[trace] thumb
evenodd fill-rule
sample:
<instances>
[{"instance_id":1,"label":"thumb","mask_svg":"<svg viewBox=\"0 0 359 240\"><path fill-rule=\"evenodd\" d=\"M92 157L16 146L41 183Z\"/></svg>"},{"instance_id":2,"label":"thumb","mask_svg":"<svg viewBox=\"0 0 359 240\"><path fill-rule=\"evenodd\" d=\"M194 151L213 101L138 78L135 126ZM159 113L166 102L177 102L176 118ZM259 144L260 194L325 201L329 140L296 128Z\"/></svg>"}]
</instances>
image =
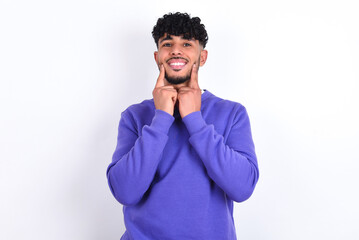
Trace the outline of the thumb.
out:
<instances>
[{"instance_id":1,"label":"thumb","mask_svg":"<svg viewBox=\"0 0 359 240\"><path fill-rule=\"evenodd\" d=\"M189 87L194 88L195 88L199 89L198 78L198 69L197 64L194 64L192 67L191 77L190 80Z\"/></svg>"},{"instance_id":2,"label":"thumb","mask_svg":"<svg viewBox=\"0 0 359 240\"><path fill-rule=\"evenodd\" d=\"M155 88L156 88L160 87L165 86L165 80L164 82L165 76L165 70L163 64L161 64L160 67L160 73L156 83Z\"/></svg>"}]
</instances>

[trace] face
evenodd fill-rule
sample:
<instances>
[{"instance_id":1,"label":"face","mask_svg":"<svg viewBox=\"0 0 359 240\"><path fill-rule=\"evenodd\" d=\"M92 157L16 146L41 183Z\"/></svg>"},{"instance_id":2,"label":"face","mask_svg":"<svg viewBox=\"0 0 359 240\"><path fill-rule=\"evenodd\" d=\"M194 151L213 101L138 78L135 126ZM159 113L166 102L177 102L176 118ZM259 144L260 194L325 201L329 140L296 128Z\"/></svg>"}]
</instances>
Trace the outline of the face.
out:
<instances>
[{"instance_id":1,"label":"face","mask_svg":"<svg viewBox=\"0 0 359 240\"><path fill-rule=\"evenodd\" d=\"M165 69L165 77L168 83L176 85L184 83L190 79L193 63L199 66L203 66L205 64L207 57L207 51L203 50L198 40L192 39L185 39L180 36L174 36L166 34L161 38L159 39L158 46L158 51L154 53L155 59L158 66L163 64Z\"/></svg>"}]
</instances>

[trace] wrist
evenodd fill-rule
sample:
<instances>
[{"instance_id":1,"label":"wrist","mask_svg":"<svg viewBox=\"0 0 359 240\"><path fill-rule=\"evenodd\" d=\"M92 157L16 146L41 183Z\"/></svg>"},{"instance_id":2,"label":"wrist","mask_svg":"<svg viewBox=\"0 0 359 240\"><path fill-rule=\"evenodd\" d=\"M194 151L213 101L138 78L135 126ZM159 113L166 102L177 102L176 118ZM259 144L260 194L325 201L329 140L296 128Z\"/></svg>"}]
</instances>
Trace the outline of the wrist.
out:
<instances>
[{"instance_id":1,"label":"wrist","mask_svg":"<svg viewBox=\"0 0 359 240\"><path fill-rule=\"evenodd\" d=\"M202 115L201 111L196 111L189 114L182 118L182 120L186 127L190 135L192 135L197 132L198 132L204 128L207 125L202 116Z\"/></svg>"},{"instance_id":2,"label":"wrist","mask_svg":"<svg viewBox=\"0 0 359 240\"><path fill-rule=\"evenodd\" d=\"M156 129L165 134L168 134L169 129L174 121L174 117L167 112L159 109L155 109L155 114L153 118L150 126Z\"/></svg>"}]
</instances>

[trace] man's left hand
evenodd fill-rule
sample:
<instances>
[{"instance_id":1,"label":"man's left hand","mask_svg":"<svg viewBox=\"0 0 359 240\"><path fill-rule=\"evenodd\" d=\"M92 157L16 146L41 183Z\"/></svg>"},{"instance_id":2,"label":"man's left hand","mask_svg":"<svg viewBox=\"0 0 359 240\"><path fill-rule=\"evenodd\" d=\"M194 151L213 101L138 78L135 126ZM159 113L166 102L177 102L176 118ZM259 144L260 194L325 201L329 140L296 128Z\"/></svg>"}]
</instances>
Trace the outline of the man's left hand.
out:
<instances>
[{"instance_id":1,"label":"man's left hand","mask_svg":"<svg viewBox=\"0 0 359 240\"><path fill-rule=\"evenodd\" d=\"M191 77L188 87L182 87L178 89L178 97L177 97L179 104L179 111L182 118L183 118L189 114L196 111L200 111L201 107L201 90L198 84L198 68L196 64L194 64L192 68Z\"/></svg>"}]
</instances>

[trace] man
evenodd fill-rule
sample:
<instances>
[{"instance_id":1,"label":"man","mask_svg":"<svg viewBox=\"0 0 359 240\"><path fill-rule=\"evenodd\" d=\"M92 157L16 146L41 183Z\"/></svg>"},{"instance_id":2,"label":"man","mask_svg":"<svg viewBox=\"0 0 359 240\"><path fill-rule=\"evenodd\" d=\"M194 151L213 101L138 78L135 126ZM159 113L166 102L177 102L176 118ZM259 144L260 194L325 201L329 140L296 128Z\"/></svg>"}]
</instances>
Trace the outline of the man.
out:
<instances>
[{"instance_id":1,"label":"man","mask_svg":"<svg viewBox=\"0 0 359 240\"><path fill-rule=\"evenodd\" d=\"M236 239L233 217L233 201L242 202L251 196L259 176L254 146L252 139L249 120L246 110L241 104L218 98L208 91L201 92L198 80L198 69L205 64L208 52L204 49L208 39L206 30L198 17L191 18L188 14L177 13L165 15L159 19L152 33L158 49L153 55L160 71L153 93L153 98L131 106L122 113L118 131L117 147L113 155L112 161L107 170L108 183L115 198L122 203L126 228L121 240L200 239L211 240Z\"/></svg>"}]
</instances>

